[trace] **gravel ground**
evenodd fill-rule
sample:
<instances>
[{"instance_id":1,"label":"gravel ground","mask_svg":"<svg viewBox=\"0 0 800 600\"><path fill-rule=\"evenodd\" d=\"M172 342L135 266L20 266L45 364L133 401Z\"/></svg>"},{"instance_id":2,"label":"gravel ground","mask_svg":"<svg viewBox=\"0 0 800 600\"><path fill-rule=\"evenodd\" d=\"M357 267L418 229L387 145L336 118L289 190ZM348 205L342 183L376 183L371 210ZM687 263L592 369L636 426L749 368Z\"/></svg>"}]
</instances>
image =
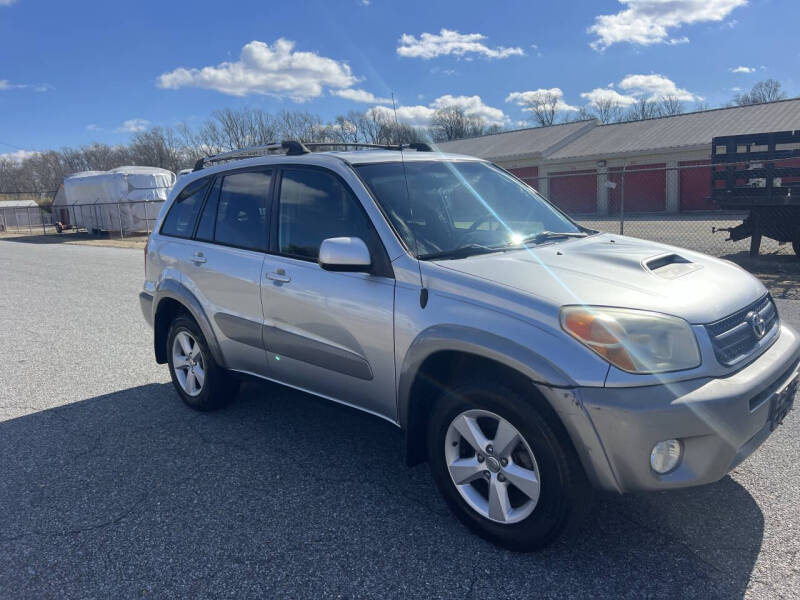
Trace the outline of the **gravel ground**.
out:
<instances>
[{"instance_id":1,"label":"gravel ground","mask_svg":"<svg viewBox=\"0 0 800 600\"><path fill-rule=\"evenodd\" d=\"M449 513L435 491L426 465L408 469L402 463L402 433L379 419L272 385L248 384L235 404L219 413L200 414L183 407L168 381L167 368L153 363L151 333L140 315L137 298L142 276L142 251L97 247L0 243L0 598L257 597L304 598L703 597L800 598L800 417L796 410L754 456L718 483L690 490L644 495L600 495L583 528L541 553L524 555L503 551L468 533ZM784 320L800 327L800 301L777 300Z\"/></svg>"}]
</instances>

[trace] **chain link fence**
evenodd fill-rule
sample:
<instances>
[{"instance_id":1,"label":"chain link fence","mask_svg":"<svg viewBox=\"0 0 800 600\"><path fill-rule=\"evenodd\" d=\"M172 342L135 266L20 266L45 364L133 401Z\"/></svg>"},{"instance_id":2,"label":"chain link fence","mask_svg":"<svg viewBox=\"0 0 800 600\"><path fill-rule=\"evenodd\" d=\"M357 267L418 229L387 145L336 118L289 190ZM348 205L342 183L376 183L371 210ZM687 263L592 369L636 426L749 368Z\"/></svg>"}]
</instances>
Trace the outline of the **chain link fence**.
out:
<instances>
[{"instance_id":1,"label":"chain link fence","mask_svg":"<svg viewBox=\"0 0 800 600\"><path fill-rule=\"evenodd\" d=\"M530 174L535 168L516 169L517 175L582 225L598 230L656 241L717 256L746 253L750 250L750 240L728 241L728 230L741 224L748 215L748 210L726 211L718 209L712 200L712 170L734 165L714 165L708 159L677 161L656 165L599 166L591 169ZM83 231L120 237L149 234L163 202L149 201L63 205L52 204L53 193L27 195L40 205L28 206L4 206L2 200L23 200L23 194L0 194L0 232L47 235ZM777 178L770 185L788 190L786 219L798 222L791 226L800 233L800 176ZM754 178L737 182L737 187L766 188L770 183L758 175L763 173L761 162L751 161L743 168L754 170ZM761 254L793 255L792 245L764 237L760 247ZM770 160L769 162L800 168L800 158Z\"/></svg>"},{"instance_id":2,"label":"chain link fence","mask_svg":"<svg viewBox=\"0 0 800 600\"><path fill-rule=\"evenodd\" d=\"M717 256L748 252L750 248L750 238L734 241L728 241L729 230L740 225L749 214L748 210L720 210L712 200L712 170L736 165L712 165L711 160L687 160L657 165L628 165L569 171L551 171L544 174L530 175L531 168L516 169L518 176L541 193L562 210L582 225L598 230L650 240L690 249ZM789 207L794 191L796 214L782 207L787 219L797 221L794 225L800 239L800 177L782 177L771 182L776 187L788 188ZM762 160L738 164L739 168L752 169L755 177L737 182L740 188L767 188L768 182L761 175ZM792 244L764 237L760 246L761 254L793 254ZM785 166L800 167L800 158L770 160L769 162Z\"/></svg>"},{"instance_id":3,"label":"chain link fence","mask_svg":"<svg viewBox=\"0 0 800 600\"><path fill-rule=\"evenodd\" d=\"M47 204L36 206L4 206L0 202L0 233L42 235L87 232L93 234L103 234L113 237L123 238L138 235L149 235L164 201L127 201L114 203L90 203L66 205Z\"/></svg>"}]
</instances>

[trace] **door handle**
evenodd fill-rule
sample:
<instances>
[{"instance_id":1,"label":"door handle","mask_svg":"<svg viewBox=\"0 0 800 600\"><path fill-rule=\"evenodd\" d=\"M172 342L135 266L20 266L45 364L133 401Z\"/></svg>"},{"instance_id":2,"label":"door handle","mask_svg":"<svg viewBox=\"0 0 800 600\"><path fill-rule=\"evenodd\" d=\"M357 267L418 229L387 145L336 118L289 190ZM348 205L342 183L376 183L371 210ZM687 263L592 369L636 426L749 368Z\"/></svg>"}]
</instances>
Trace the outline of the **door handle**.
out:
<instances>
[{"instance_id":1,"label":"door handle","mask_svg":"<svg viewBox=\"0 0 800 600\"><path fill-rule=\"evenodd\" d=\"M205 263L207 259L204 257L203 253L198 251L193 254L191 261L195 263Z\"/></svg>"},{"instance_id":2,"label":"door handle","mask_svg":"<svg viewBox=\"0 0 800 600\"><path fill-rule=\"evenodd\" d=\"M291 281L291 279L287 274L286 276L285 270L281 268L276 270L275 272L267 272L265 276L270 280L282 283L287 283Z\"/></svg>"}]
</instances>

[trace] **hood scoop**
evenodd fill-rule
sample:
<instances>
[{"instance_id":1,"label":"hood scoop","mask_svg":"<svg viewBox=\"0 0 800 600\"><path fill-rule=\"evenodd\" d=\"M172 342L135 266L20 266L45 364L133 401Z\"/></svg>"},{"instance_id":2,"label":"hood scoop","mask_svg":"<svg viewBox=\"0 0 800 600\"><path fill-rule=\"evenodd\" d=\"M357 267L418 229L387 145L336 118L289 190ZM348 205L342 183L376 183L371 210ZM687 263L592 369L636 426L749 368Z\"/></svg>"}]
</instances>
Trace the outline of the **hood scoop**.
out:
<instances>
[{"instance_id":1,"label":"hood scoop","mask_svg":"<svg viewBox=\"0 0 800 600\"><path fill-rule=\"evenodd\" d=\"M674 253L668 253L645 259L642 264L646 271L665 279L674 279L695 271L701 269L702 266Z\"/></svg>"}]
</instances>

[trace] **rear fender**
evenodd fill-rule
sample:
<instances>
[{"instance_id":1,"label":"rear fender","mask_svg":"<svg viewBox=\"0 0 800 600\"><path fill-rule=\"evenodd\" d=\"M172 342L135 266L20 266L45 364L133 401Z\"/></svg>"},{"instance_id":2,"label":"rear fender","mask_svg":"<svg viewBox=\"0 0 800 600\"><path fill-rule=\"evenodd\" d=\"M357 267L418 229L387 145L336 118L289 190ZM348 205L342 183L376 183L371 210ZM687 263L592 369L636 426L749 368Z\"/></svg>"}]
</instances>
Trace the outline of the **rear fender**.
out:
<instances>
[{"instance_id":1,"label":"rear fender","mask_svg":"<svg viewBox=\"0 0 800 600\"><path fill-rule=\"evenodd\" d=\"M194 294L184 285L173 279L163 279L157 284L153 299L154 312L155 348L157 360L161 358L158 333L159 321L159 310L164 299L168 298L176 301L181 304L197 323L205 338L210 351L216 363L226 369L225 360L209 320L202 306Z\"/></svg>"}]
</instances>

